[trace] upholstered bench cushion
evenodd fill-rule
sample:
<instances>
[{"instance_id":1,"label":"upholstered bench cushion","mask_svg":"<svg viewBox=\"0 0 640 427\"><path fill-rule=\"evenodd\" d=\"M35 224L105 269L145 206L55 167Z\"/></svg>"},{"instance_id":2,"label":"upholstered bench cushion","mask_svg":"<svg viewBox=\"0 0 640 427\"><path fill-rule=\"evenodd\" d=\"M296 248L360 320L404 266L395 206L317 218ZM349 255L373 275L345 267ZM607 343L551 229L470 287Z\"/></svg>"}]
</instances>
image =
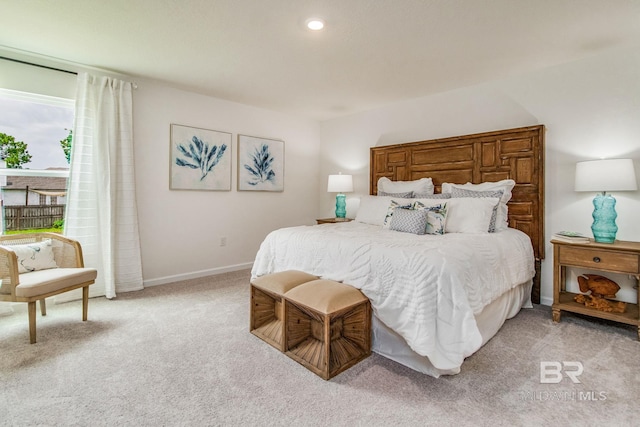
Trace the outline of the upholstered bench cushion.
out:
<instances>
[{"instance_id":1,"label":"upholstered bench cushion","mask_svg":"<svg viewBox=\"0 0 640 427\"><path fill-rule=\"evenodd\" d=\"M27 298L39 295L47 294L51 292L55 292L65 288L96 280L97 270L93 268L55 268L53 269L41 270L25 273L19 275L19 283L16 287L15 293L17 297Z\"/></svg>"},{"instance_id":2,"label":"upholstered bench cushion","mask_svg":"<svg viewBox=\"0 0 640 427\"><path fill-rule=\"evenodd\" d=\"M330 280L320 279L318 280L310 281L300 286L294 288L286 294L286 298L291 301L309 307L322 314L329 314L360 303L366 302L367 298L358 290L351 286Z\"/></svg>"},{"instance_id":3,"label":"upholstered bench cushion","mask_svg":"<svg viewBox=\"0 0 640 427\"><path fill-rule=\"evenodd\" d=\"M317 279L318 277L301 271L293 270L288 270L259 277L251 280L251 285L263 290L270 292L277 295L282 295L301 284Z\"/></svg>"}]
</instances>

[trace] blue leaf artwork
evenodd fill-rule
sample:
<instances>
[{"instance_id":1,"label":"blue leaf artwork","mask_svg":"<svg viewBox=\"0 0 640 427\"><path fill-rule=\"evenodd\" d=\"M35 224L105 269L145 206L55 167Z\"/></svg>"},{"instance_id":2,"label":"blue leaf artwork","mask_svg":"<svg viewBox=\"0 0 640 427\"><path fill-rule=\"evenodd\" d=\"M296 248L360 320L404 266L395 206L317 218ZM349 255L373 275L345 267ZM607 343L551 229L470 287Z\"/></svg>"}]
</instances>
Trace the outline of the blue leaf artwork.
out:
<instances>
[{"instance_id":1,"label":"blue leaf artwork","mask_svg":"<svg viewBox=\"0 0 640 427\"><path fill-rule=\"evenodd\" d=\"M209 144L204 142L194 135L192 138L192 143L189 144L188 149L182 144L178 144L177 148L184 157L191 160L184 160L178 157L176 159L176 165L183 167L187 167L193 169L199 169L201 173L201 177L200 180L204 180L208 174L218 163L224 154L227 148L227 144L222 144L218 150L218 145L214 145L210 148Z\"/></svg>"},{"instance_id":2,"label":"blue leaf artwork","mask_svg":"<svg viewBox=\"0 0 640 427\"><path fill-rule=\"evenodd\" d=\"M260 147L254 149L254 153L251 154L252 164L245 164L244 167L249 173L249 177L247 180L247 184L254 186L260 183L263 183L267 181L273 181L276 175L271 166L274 159L270 154L268 145L264 144Z\"/></svg>"},{"instance_id":3,"label":"blue leaf artwork","mask_svg":"<svg viewBox=\"0 0 640 427\"><path fill-rule=\"evenodd\" d=\"M284 141L240 135L238 137L238 155L239 161L238 186L238 190L261 191L283 191L284 183Z\"/></svg>"},{"instance_id":4,"label":"blue leaf artwork","mask_svg":"<svg viewBox=\"0 0 640 427\"><path fill-rule=\"evenodd\" d=\"M171 125L171 166L170 189L197 190L218 190L229 191L231 187L231 134L228 133L179 125Z\"/></svg>"}]
</instances>

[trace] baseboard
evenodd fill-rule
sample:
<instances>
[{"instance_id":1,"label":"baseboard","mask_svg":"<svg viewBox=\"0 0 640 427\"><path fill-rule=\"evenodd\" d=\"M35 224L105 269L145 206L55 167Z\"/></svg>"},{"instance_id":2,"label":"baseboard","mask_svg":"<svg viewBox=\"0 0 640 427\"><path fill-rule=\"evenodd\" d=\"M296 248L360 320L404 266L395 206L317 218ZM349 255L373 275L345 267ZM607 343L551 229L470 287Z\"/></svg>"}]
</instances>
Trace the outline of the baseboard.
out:
<instances>
[{"instance_id":1,"label":"baseboard","mask_svg":"<svg viewBox=\"0 0 640 427\"><path fill-rule=\"evenodd\" d=\"M540 300L541 305L550 306L553 304L553 298L545 297L541 297L541 302Z\"/></svg>"},{"instance_id":2,"label":"baseboard","mask_svg":"<svg viewBox=\"0 0 640 427\"><path fill-rule=\"evenodd\" d=\"M169 276L153 279L143 280L144 287L148 287L169 284L177 281L193 279L236 271L252 268L253 262L248 263L238 264L229 266L221 267L193 272Z\"/></svg>"}]
</instances>

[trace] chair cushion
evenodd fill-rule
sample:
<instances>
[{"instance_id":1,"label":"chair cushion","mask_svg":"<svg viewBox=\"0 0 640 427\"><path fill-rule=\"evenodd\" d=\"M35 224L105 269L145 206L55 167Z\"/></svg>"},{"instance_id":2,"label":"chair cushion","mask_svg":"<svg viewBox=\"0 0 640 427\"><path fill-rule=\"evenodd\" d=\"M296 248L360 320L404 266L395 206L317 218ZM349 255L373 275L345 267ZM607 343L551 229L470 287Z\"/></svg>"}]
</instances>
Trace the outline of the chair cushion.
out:
<instances>
[{"instance_id":1,"label":"chair cushion","mask_svg":"<svg viewBox=\"0 0 640 427\"><path fill-rule=\"evenodd\" d=\"M325 314L330 314L345 308L361 303L366 302L367 298L357 289L349 285L329 280L321 279L305 283L293 289L286 294L285 298L294 303L299 303L320 313Z\"/></svg>"},{"instance_id":2,"label":"chair cushion","mask_svg":"<svg viewBox=\"0 0 640 427\"><path fill-rule=\"evenodd\" d=\"M297 270L288 270L259 277L251 280L251 284L256 287L267 291L277 295L282 295L292 289L303 283L315 280L319 277Z\"/></svg>"},{"instance_id":3,"label":"chair cushion","mask_svg":"<svg viewBox=\"0 0 640 427\"><path fill-rule=\"evenodd\" d=\"M95 280L97 274L97 270L93 268L56 268L54 269L41 270L19 275L19 283L16 287L16 296L26 298L32 297L57 291L72 286L77 285Z\"/></svg>"}]
</instances>

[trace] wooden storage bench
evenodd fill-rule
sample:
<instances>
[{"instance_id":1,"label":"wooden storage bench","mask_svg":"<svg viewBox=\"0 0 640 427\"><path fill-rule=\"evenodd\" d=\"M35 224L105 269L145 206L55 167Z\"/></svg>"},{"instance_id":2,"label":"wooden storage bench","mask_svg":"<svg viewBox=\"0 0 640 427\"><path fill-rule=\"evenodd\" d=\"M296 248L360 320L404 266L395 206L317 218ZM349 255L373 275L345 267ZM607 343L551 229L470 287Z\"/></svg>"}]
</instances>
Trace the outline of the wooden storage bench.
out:
<instances>
[{"instance_id":1,"label":"wooden storage bench","mask_svg":"<svg viewBox=\"0 0 640 427\"><path fill-rule=\"evenodd\" d=\"M284 352L284 306L282 302L283 295L288 291L304 283L317 279L317 277L300 271L289 270L259 277L251 280L250 332L279 350Z\"/></svg>"},{"instance_id":2,"label":"wooden storage bench","mask_svg":"<svg viewBox=\"0 0 640 427\"><path fill-rule=\"evenodd\" d=\"M371 354L371 310L369 300L358 290L348 285L328 280L313 280L300 285L288 291L285 295L284 319L286 323L285 342L285 350L287 355L318 375L327 380L354 365Z\"/></svg>"}]
</instances>

